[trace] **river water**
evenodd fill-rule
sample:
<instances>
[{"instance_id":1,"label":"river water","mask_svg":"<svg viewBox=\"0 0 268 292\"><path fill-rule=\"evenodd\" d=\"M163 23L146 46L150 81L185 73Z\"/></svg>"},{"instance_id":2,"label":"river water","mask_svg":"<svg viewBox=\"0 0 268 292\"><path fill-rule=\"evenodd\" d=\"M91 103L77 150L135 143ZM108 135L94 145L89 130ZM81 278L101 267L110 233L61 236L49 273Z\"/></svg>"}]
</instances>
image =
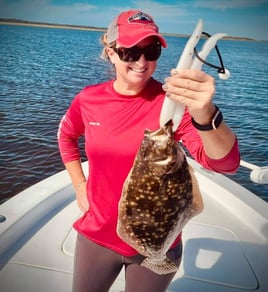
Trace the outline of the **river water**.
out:
<instances>
[{"instance_id":1,"label":"river water","mask_svg":"<svg viewBox=\"0 0 268 292\"><path fill-rule=\"evenodd\" d=\"M59 121L76 93L80 91L84 86L101 82L111 78L112 74L111 67L99 58L102 48L99 40L102 32L92 31L4 25L0 25L0 181L0 203L35 183L63 169L57 145L56 135ZM268 104L267 100L268 86L267 78L268 74L268 42L234 41L224 40L219 42L219 47L226 66L231 72L231 78L226 81L220 80L214 70L204 65L203 69L210 73L216 78L217 90L215 97L215 103L220 107L227 122L236 133L238 137L243 160L262 166L268 165ZM187 38L167 36L168 48L163 51L157 70L154 77L162 82L169 73L170 69L175 67ZM249 176L250 171L241 167L237 174L230 177L259 196L268 201L268 185L259 185L250 181ZM214 63L219 62L213 52L208 59Z\"/></svg>"}]
</instances>

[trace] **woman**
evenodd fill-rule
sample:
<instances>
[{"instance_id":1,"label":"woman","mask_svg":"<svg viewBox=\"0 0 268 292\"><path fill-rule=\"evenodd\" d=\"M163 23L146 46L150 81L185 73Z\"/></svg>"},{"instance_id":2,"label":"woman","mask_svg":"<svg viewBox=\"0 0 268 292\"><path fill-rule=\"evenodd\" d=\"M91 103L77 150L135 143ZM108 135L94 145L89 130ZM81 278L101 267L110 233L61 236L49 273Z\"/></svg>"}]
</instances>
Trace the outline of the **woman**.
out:
<instances>
[{"instance_id":1,"label":"woman","mask_svg":"<svg viewBox=\"0 0 268 292\"><path fill-rule=\"evenodd\" d=\"M159 275L139 265L143 259L135 250L120 239L116 232L118 205L124 180L130 170L143 137L144 129L159 129L159 117L165 95L185 105L187 109L179 126L175 133L176 140L181 140L194 158L206 168L219 172L232 173L238 168L240 159L236 136L225 123L213 102L213 96L215 92L214 79L203 72L196 70L173 70L163 85L152 78L162 48L167 46L165 39L160 35L152 17L140 11L130 10L122 13L113 20L102 39L104 46L103 55L113 64L117 78L104 83L86 87L76 96L61 122L58 134L60 152L76 192L77 203L84 215L73 225L78 232L75 255L73 285L73 291L78 292L88 291L93 292L108 291L124 264L125 267L127 292L150 291L165 291L175 274ZM90 167L88 180L81 169L80 155L77 141L81 135L85 135L85 148ZM167 255L179 266L182 250L180 234ZM221 117L217 119L216 129L211 128L212 120L216 113Z\"/></svg>"}]
</instances>

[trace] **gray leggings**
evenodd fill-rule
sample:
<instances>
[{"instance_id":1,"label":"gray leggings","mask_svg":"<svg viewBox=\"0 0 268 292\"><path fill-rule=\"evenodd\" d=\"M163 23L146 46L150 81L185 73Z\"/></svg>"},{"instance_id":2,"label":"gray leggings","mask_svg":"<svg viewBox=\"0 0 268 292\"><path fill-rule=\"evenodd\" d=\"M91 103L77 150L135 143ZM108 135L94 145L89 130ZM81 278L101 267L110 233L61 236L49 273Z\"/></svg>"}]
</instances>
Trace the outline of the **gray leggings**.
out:
<instances>
[{"instance_id":1,"label":"gray leggings","mask_svg":"<svg viewBox=\"0 0 268 292\"><path fill-rule=\"evenodd\" d=\"M76 244L74 265L73 286L73 292L107 292L119 274L123 266L125 266L125 292L163 292L165 291L175 275L175 273L163 275L159 275L146 268L139 265L145 257L139 255L132 257L125 257L111 250L94 243L78 233ZM182 251L182 245L181 243L167 253L168 257L175 262L178 268L180 264Z\"/></svg>"}]
</instances>

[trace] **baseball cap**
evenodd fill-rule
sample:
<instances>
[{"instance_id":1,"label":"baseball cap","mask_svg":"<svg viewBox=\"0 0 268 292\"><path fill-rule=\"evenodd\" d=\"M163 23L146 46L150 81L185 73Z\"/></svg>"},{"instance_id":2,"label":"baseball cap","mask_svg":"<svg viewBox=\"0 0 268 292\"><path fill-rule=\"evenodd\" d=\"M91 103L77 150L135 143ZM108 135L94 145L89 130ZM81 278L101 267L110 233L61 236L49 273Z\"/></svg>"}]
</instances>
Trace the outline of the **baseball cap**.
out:
<instances>
[{"instance_id":1,"label":"baseball cap","mask_svg":"<svg viewBox=\"0 0 268 292\"><path fill-rule=\"evenodd\" d=\"M124 47L129 48L134 46L141 41L147 37L152 36L157 36L162 46L166 48L167 44L163 36L159 33L159 29L150 15L138 10L128 10L120 14L115 18L113 20L109 26L107 32L107 37L108 45L115 41L121 46Z\"/></svg>"}]
</instances>

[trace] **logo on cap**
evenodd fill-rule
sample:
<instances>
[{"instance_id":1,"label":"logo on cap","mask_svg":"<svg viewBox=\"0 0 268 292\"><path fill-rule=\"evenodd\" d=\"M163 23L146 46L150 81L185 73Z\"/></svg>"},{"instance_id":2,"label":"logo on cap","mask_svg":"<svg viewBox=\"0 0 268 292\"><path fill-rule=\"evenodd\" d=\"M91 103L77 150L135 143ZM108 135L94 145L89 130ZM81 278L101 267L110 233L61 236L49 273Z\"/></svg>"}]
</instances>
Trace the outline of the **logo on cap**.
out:
<instances>
[{"instance_id":1,"label":"logo on cap","mask_svg":"<svg viewBox=\"0 0 268 292\"><path fill-rule=\"evenodd\" d=\"M154 23L151 17L148 15L142 12L139 12L129 18L128 21L130 23L139 23L143 24Z\"/></svg>"}]
</instances>

